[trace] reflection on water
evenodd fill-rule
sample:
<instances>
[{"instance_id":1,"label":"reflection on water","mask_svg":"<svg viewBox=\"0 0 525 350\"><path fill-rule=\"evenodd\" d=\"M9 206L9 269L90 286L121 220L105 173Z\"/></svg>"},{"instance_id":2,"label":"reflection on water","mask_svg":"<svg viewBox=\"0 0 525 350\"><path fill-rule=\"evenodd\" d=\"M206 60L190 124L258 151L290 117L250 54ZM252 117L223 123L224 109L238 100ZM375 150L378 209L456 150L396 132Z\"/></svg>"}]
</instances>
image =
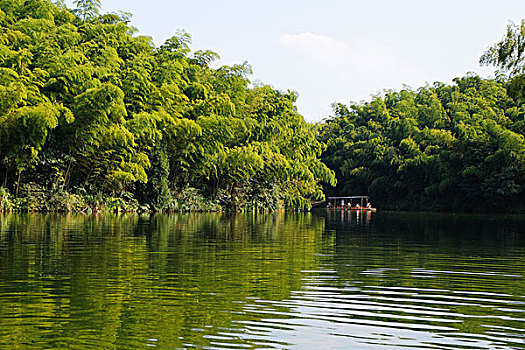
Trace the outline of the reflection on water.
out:
<instances>
[{"instance_id":1,"label":"reflection on water","mask_svg":"<svg viewBox=\"0 0 525 350\"><path fill-rule=\"evenodd\" d=\"M0 217L0 348L52 348L115 349L156 347L162 349L185 348L232 348L469 349L522 349L525 344L525 217L502 217L321 211L317 213L279 213L264 215L193 214L140 216L24 215L5 215Z\"/></svg>"}]
</instances>

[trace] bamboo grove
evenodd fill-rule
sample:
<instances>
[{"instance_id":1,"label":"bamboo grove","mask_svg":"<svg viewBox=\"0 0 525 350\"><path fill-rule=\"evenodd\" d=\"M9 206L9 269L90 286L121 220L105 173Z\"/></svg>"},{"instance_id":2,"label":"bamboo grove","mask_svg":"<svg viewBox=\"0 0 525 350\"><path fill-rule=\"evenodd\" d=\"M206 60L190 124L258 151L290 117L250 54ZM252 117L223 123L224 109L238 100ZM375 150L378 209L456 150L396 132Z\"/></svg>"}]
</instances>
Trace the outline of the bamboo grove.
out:
<instances>
[{"instance_id":1,"label":"bamboo grove","mask_svg":"<svg viewBox=\"0 0 525 350\"><path fill-rule=\"evenodd\" d=\"M128 24L131 14L125 13L99 14L100 0L78 0L76 9L70 10L63 3L46 0L0 0L0 174L3 198L15 198L19 206L28 210L54 210L52 203L67 201L67 209L89 198L88 204L96 206L108 198L120 198L154 210L176 209L177 200L191 201L200 198L212 200L206 208L227 207L237 210L249 209L308 208L312 200L323 199L321 183L335 184L334 174L318 159L324 145L316 138L318 127L305 122L293 105L297 97L294 92L281 92L262 84L251 86L248 78L252 68L246 63L214 69L209 65L220 56L212 51L190 51L191 36L181 30L157 48L149 37L136 35L136 30Z\"/></svg>"},{"instance_id":2,"label":"bamboo grove","mask_svg":"<svg viewBox=\"0 0 525 350\"><path fill-rule=\"evenodd\" d=\"M472 74L454 80L452 85L437 83L414 90L388 91L374 97L370 102L349 105L335 104L333 117L324 124L321 139L329 145L322 157L323 161L336 171L338 182L336 193L369 193L381 208L412 210L479 211L523 211L525 207L525 75L523 56L525 37L525 22L518 25L511 23L503 40L486 51L480 59L480 63L500 67L499 79L487 80Z\"/></svg>"},{"instance_id":3,"label":"bamboo grove","mask_svg":"<svg viewBox=\"0 0 525 350\"><path fill-rule=\"evenodd\" d=\"M524 60L525 24L510 24L502 41L485 51L479 62L501 68L497 79L484 79L472 74L455 79L452 84L435 83L414 90L384 91L365 103L333 104L333 116L319 124L306 123L295 107L296 93L278 91L267 85L250 83L251 68L247 63L211 68L220 55L209 50L191 51L191 35L181 30L159 47L128 24L131 14L125 12L100 14L100 0L77 0L75 10L49 0L0 0L0 210L78 210L90 209L131 210L243 210L310 209L312 202L324 200L324 193L340 195L371 195L377 208L413 210L506 211L525 211L525 77Z\"/></svg>"}]
</instances>

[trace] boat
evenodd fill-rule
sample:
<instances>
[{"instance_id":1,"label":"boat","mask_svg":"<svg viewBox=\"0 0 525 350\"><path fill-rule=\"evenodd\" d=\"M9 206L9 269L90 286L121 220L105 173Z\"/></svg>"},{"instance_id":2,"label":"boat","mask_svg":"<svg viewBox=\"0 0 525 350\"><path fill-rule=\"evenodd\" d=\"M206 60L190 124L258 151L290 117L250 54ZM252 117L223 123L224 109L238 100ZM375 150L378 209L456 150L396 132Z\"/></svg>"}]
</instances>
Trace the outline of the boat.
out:
<instances>
[{"instance_id":1,"label":"boat","mask_svg":"<svg viewBox=\"0 0 525 350\"><path fill-rule=\"evenodd\" d=\"M345 196L343 197L328 197L327 209L345 210L358 211L367 211L374 212L378 210L372 207L369 196Z\"/></svg>"}]
</instances>

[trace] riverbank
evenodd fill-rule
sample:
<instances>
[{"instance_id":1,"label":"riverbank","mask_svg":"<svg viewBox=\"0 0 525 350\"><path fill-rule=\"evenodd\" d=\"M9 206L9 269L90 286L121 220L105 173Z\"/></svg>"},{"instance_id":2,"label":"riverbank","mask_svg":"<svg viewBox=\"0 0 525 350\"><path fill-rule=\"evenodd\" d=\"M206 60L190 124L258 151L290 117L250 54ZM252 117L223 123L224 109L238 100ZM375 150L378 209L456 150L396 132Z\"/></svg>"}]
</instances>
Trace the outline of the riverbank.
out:
<instances>
[{"instance_id":1,"label":"riverbank","mask_svg":"<svg viewBox=\"0 0 525 350\"><path fill-rule=\"evenodd\" d=\"M180 189L173 189L164 195L162 206L158 206L149 197L139 198L132 193L127 191L112 194L99 191L88 191L80 188L74 192L65 191L55 186L50 189L31 183L21 187L17 196L6 188L0 187L0 212L29 212L86 213L137 213L160 212L257 212L263 211L272 212L286 209L285 198L276 193L268 193L249 195L241 193L230 194L223 191L212 197L204 194L202 190L191 187ZM298 210L302 211L312 207L303 203L303 208L287 208L294 211Z\"/></svg>"},{"instance_id":2,"label":"riverbank","mask_svg":"<svg viewBox=\"0 0 525 350\"><path fill-rule=\"evenodd\" d=\"M71 193L57 189L46 191L37 186L25 187L23 192L16 197L4 188L0 188L0 212L32 212L95 213L99 212L106 213L124 212L135 213L154 212L158 211L151 204L141 203L128 192L124 192L118 195L109 195L101 192L91 193L84 191L77 193ZM216 200L212 200L204 197L195 188L187 188L171 196L169 202L164 211L179 212L217 212L226 209Z\"/></svg>"},{"instance_id":3,"label":"riverbank","mask_svg":"<svg viewBox=\"0 0 525 350\"><path fill-rule=\"evenodd\" d=\"M325 209L325 204L319 204L303 208L290 208L285 206L285 200L277 194L273 197L268 195L263 198L256 196L231 196L225 193L220 193L213 198L204 195L201 190L191 187L180 189L174 189L167 195L165 204L162 208L158 208L146 198L142 203L131 192L122 192L118 194L111 194L100 192L91 192L84 190L79 190L74 193L62 190L55 187L49 190L35 184L23 185L17 197L8 190L0 186L0 212L9 212L18 213L33 212L46 213L50 212L61 213L144 213L167 212L259 212L271 212L287 210L294 211L308 211L312 209ZM525 211L524 207L501 207L497 210L474 211L470 210L442 210L435 208L412 207L412 210L406 208L381 206L380 211L443 213L494 213L523 214Z\"/></svg>"}]
</instances>

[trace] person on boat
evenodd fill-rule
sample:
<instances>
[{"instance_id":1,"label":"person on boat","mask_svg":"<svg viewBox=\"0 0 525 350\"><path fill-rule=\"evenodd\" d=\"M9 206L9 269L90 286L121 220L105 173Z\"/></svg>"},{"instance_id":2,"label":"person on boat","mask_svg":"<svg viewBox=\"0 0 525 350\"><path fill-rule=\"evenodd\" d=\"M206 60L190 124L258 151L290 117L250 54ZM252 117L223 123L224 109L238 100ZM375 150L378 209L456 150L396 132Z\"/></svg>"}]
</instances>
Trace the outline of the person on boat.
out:
<instances>
[{"instance_id":1,"label":"person on boat","mask_svg":"<svg viewBox=\"0 0 525 350\"><path fill-rule=\"evenodd\" d=\"M368 202L366 208L369 209L371 208L371 204L372 203Z\"/></svg>"},{"instance_id":2,"label":"person on boat","mask_svg":"<svg viewBox=\"0 0 525 350\"><path fill-rule=\"evenodd\" d=\"M357 203L356 206L357 209L361 208L360 207L359 203Z\"/></svg>"},{"instance_id":3,"label":"person on boat","mask_svg":"<svg viewBox=\"0 0 525 350\"><path fill-rule=\"evenodd\" d=\"M328 202L327 207L329 209L331 209L332 205L331 202Z\"/></svg>"}]
</instances>

